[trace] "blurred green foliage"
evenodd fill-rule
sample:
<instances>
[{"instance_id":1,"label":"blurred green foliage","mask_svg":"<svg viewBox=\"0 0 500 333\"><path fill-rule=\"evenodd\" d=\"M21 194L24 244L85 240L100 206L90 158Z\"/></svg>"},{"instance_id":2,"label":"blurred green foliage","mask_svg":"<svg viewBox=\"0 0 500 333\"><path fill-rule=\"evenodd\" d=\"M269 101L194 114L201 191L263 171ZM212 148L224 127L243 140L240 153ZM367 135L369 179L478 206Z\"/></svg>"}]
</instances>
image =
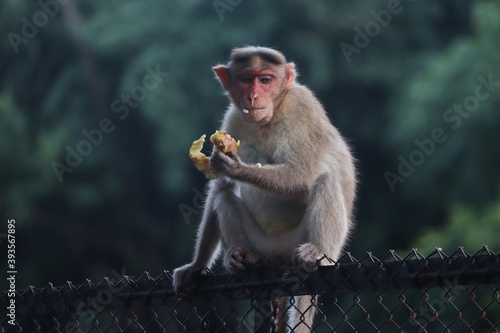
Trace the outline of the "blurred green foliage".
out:
<instances>
[{"instance_id":1,"label":"blurred green foliage","mask_svg":"<svg viewBox=\"0 0 500 333\"><path fill-rule=\"evenodd\" d=\"M217 129L227 101L210 68L225 61L232 46L256 44L276 47L298 66L301 82L311 87L326 107L333 122L350 141L358 161L361 179L355 231L347 250L360 257L367 251L383 254L390 248L405 251L418 245L425 251L439 246L452 253L461 244L474 251L485 243L498 250L500 159L498 152L500 91L499 55L500 4L493 0L394 1L242 1L221 11L212 2L196 0L171 2L155 0L133 1L73 0L60 5L57 1L5 1L0 3L0 112L0 212L7 218L17 219L19 287L70 280L79 281L86 277L97 280L116 271L138 276L145 269L155 274L190 260L205 180L190 164L187 152L192 141ZM447 111L475 94L476 87L491 75L493 83L489 96L458 122L444 119ZM435 128L441 128L447 137L419 162L415 140L427 142ZM405 177L398 173L401 158L420 163ZM344 42L358 50L347 57L340 46ZM392 189L386 178L387 171L399 177ZM398 12L384 17L391 3L398 3ZM357 31L365 32L364 42Z\"/></svg>"},{"instance_id":2,"label":"blurred green foliage","mask_svg":"<svg viewBox=\"0 0 500 333\"><path fill-rule=\"evenodd\" d=\"M500 239L498 236L500 233L500 201L497 201L482 209L469 205L458 205L452 208L450 211L447 223L441 227L428 230L419 237L416 243L419 250L429 253L437 247L445 249L456 249L461 245L467 250L473 251L478 250L478 243L482 242L493 250L500 248Z\"/></svg>"}]
</instances>

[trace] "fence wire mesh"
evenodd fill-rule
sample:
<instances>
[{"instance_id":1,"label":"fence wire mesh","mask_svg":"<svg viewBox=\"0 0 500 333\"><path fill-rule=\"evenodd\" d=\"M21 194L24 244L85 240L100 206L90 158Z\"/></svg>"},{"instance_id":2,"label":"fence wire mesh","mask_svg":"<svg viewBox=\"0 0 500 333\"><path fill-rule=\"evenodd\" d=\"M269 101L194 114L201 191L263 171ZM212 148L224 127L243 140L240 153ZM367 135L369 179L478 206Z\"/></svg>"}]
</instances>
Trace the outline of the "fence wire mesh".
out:
<instances>
[{"instance_id":1,"label":"fence wire mesh","mask_svg":"<svg viewBox=\"0 0 500 333\"><path fill-rule=\"evenodd\" d=\"M138 278L124 277L117 282L107 278L96 284L89 280L79 284L68 283L61 286L48 285L42 288L30 288L16 292L15 322L4 319L0 327L0 332L259 332L311 331L324 332L498 332L500 325L500 257L485 246L475 254L469 254L462 248L449 256L439 249L426 257L415 250L404 258L391 251L380 260L370 253L358 260L348 253L336 263L310 270L291 267L284 264L267 266L237 277L225 273L223 269L208 271L189 286L194 295L188 300L180 300L172 289L172 275L166 271L155 278L146 272ZM309 306L305 311L316 311L315 321L305 331L287 321L287 310L295 308L296 296L308 295ZM7 291L0 293L3 310L10 304Z\"/></svg>"}]
</instances>

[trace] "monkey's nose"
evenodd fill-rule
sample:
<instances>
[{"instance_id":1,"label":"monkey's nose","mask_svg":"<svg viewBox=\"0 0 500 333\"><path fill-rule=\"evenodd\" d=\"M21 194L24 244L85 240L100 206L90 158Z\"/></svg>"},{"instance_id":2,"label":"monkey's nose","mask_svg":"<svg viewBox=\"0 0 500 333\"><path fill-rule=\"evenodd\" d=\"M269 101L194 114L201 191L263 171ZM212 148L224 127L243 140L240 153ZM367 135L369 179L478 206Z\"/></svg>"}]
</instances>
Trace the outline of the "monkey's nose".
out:
<instances>
[{"instance_id":1,"label":"monkey's nose","mask_svg":"<svg viewBox=\"0 0 500 333\"><path fill-rule=\"evenodd\" d=\"M255 103L258 97L257 95L251 95L250 97L249 95L250 104L251 102L251 107L253 107L254 103L254 101Z\"/></svg>"}]
</instances>

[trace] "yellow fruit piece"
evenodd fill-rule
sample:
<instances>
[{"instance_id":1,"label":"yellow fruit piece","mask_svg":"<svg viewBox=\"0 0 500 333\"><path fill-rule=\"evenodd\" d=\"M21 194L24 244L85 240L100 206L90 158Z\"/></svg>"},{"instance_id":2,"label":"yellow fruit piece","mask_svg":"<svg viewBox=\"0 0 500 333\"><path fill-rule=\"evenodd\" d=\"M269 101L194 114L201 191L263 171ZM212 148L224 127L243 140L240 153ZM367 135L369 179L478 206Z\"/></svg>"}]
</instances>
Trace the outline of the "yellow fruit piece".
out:
<instances>
[{"instance_id":1,"label":"yellow fruit piece","mask_svg":"<svg viewBox=\"0 0 500 333\"><path fill-rule=\"evenodd\" d=\"M209 158L201 152L205 139L206 135L204 134L197 140L193 142L189 151L189 156L195 168L204 174L207 179L217 179L218 175L216 171L211 167ZM210 141L214 144L214 150L219 149L222 153L227 154L228 152L232 152L237 153L237 147L239 147L240 143L239 141L237 142L227 133L223 131L217 131L210 137Z\"/></svg>"},{"instance_id":2,"label":"yellow fruit piece","mask_svg":"<svg viewBox=\"0 0 500 333\"><path fill-rule=\"evenodd\" d=\"M227 132L221 131L217 131L210 137L210 141L214 144L214 150L219 149L222 153L227 154L228 152L232 152L237 153L237 148L238 148L240 144L239 140L237 143Z\"/></svg>"},{"instance_id":3,"label":"yellow fruit piece","mask_svg":"<svg viewBox=\"0 0 500 333\"><path fill-rule=\"evenodd\" d=\"M210 161L208 157L201 152L201 148L202 150L206 135L204 134L197 140L193 142L191 147L189 150L189 156L195 168L204 174L207 179L217 179L218 177L216 172L210 165Z\"/></svg>"}]
</instances>

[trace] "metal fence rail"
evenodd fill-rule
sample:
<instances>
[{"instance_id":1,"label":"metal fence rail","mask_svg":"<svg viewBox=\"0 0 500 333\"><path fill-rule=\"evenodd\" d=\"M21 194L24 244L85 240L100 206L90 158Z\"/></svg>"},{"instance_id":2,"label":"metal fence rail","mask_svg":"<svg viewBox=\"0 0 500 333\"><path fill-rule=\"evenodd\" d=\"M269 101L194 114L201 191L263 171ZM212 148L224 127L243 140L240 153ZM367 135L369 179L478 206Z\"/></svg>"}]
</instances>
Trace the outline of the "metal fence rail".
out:
<instances>
[{"instance_id":1,"label":"metal fence rail","mask_svg":"<svg viewBox=\"0 0 500 333\"><path fill-rule=\"evenodd\" d=\"M16 292L15 326L8 318L1 321L0 332L244 332L268 332L279 329L276 313L284 313L293 306L293 300L287 304L279 301L285 296L312 295L311 306L318 309L312 330L318 332L498 332L500 325L500 256L484 247L472 256L462 248L448 257L439 249L426 257L415 251L403 258L391 251L380 260L370 253L358 261L347 253L336 265L320 267L314 270L297 269L282 265L268 266L238 277L225 274L222 269L202 275L193 285L194 297L189 300L178 300L171 287L171 275L166 271L156 278L147 273L137 278L124 277L117 282L106 278L98 284L88 281L77 285L70 282L61 286L49 285L43 288L31 288ZM0 294L3 310L8 306L10 300L6 291ZM262 310L262 304L268 304L268 309Z\"/></svg>"}]
</instances>

